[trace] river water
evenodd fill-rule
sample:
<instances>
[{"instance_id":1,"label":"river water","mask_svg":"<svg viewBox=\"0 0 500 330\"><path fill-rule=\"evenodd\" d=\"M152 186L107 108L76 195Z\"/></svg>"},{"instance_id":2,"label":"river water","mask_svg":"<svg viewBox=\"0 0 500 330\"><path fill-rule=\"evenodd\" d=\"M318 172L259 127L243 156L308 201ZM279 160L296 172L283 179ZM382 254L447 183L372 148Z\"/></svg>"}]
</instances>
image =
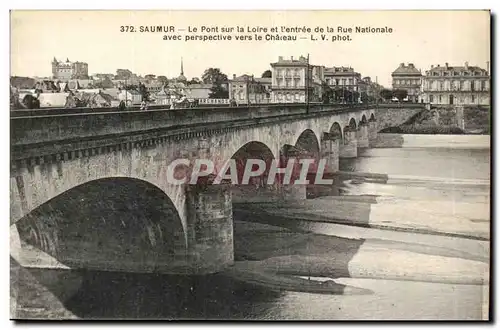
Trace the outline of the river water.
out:
<instances>
[{"instance_id":1,"label":"river water","mask_svg":"<svg viewBox=\"0 0 500 330\"><path fill-rule=\"evenodd\" d=\"M429 229L443 232L452 231L472 235L471 239L456 236L420 234L406 231L395 231L328 223L293 220L281 225L298 234L290 237L288 244L303 241L301 231L309 232L309 244L278 246L281 236L272 236L271 232L248 229L235 212L235 255L237 260L247 259L253 253L253 260L297 254L317 254L330 243L346 246L346 254L363 254L363 245L370 243L399 245L409 243L429 247L450 249L484 262L489 259L489 235L490 155L489 136L455 136L403 135L404 142L401 148L368 149L360 151L358 158L341 162L341 170L389 174L388 183L344 181L342 195L370 195L376 197L377 203L372 206L369 221L376 223L391 216L391 210L398 210L391 221L408 225L416 222ZM339 283L369 289L373 295L329 295L273 290L244 283L223 274L198 277L129 274L98 272L81 273L76 293L63 303L65 309L77 318L133 318L176 319L253 319L276 320L318 319L339 320L392 319L481 319L485 312L484 302L488 291L484 286L431 283L416 281L343 277L335 279ZM418 271L420 264L405 261L400 264L408 272ZM42 278L41 271L31 271L35 277ZM314 199L305 203L313 208ZM323 201L335 198L326 196Z\"/></svg>"}]
</instances>

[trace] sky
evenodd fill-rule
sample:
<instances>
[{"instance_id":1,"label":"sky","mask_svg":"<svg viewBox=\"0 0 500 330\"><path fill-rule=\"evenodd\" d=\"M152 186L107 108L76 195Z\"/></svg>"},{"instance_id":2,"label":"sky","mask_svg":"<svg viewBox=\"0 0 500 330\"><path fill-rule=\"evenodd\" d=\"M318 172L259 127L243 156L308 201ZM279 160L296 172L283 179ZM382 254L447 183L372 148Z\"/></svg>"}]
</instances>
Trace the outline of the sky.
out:
<instances>
[{"instance_id":1,"label":"sky","mask_svg":"<svg viewBox=\"0 0 500 330\"><path fill-rule=\"evenodd\" d=\"M180 62L183 57L184 74L188 79L201 76L206 68L213 67L218 68L230 77L243 74L252 74L259 76L282 56L286 58L310 55L310 64L327 66L351 66L363 76L368 76L385 86L391 86L391 73L402 63L412 63L423 72L433 65L448 63L452 66L464 65L465 62L485 68L490 58L490 15L488 11L11 11L11 75L26 76L51 76L51 59L88 62L90 73L116 73L116 68L127 69L140 75L151 74L177 77L180 73ZM187 31L203 27L233 27L240 26L244 29L258 27L311 27L312 33L297 33L304 38L296 41L241 41L234 38L237 33L228 33L233 36L232 41L189 41L163 40L163 33L120 32L120 26L134 26L137 31L140 26L158 26L174 26L176 32L172 35L203 35ZM352 41L342 41L320 40L322 34L329 39L337 33L314 33L314 28L333 28L336 32L339 26L346 28L365 27L390 27L394 32L383 34L350 34ZM311 34L318 40L311 41Z\"/></svg>"}]
</instances>

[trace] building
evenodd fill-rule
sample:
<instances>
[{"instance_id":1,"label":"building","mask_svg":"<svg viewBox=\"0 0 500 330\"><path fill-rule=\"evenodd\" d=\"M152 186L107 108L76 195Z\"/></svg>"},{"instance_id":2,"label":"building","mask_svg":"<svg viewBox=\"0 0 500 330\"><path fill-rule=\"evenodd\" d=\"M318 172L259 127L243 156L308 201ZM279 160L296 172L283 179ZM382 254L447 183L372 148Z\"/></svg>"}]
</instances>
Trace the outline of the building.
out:
<instances>
[{"instance_id":1,"label":"building","mask_svg":"<svg viewBox=\"0 0 500 330\"><path fill-rule=\"evenodd\" d=\"M487 62L485 69L475 66L469 66L466 61L464 66L451 66L447 63L443 66L431 66L431 69L425 72L425 76L423 77L421 102L436 104L484 105L490 105L490 85L489 62Z\"/></svg>"},{"instance_id":2,"label":"building","mask_svg":"<svg viewBox=\"0 0 500 330\"><path fill-rule=\"evenodd\" d=\"M361 98L367 97L368 101L372 102L378 100L376 99L380 99L380 91L381 91L383 87L376 82L372 82L371 77L363 77L359 83L359 91L361 95ZM366 96L363 95L365 94Z\"/></svg>"},{"instance_id":3,"label":"building","mask_svg":"<svg viewBox=\"0 0 500 330\"><path fill-rule=\"evenodd\" d=\"M144 85L147 91L152 94L160 92L162 89L163 91L164 84L161 82L157 80L152 80L154 81L148 81L144 83Z\"/></svg>"},{"instance_id":4,"label":"building","mask_svg":"<svg viewBox=\"0 0 500 330\"><path fill-rule=\"evenodd\" d=\"M272 73L272 82L271 87L272 91L271 96L271 102L276 103L305 103L307 97L310 101L314 89L312 76L313 66L309 65L307 58L300 56L298 60L292 57L288 60L280 56L277 63L271 63Z\"/></svg>"},{"instance_id":5,"label":"building","mask_svg":"<svg viewBox=\"0 0 500 330\"><path fill-rule=\"evenodd\" d=\"M413 63L409 63L407 66L402 62L397 69L392 72L392 84L393 90L399 89L400 90L406 90L408 94L408 101L413 102L418 102L420 91L421 90L422 76L421 71L415 67Z\"/></svg>"},{"instance_id":6,"label":"building","mask_svg":"<svg viewBox=\"0 0 500 330\"><path fill-rule=\"evenodd\" d=\"M106 79L113 80L115 77L115 75L111 73L105 74L107 73L97 73L92 76L92 79L97 80L97 81Z\"/></svg>"},{"instance_id":7,"label":"building","mask_svg":"<svg viewBox=\"0 0 500 330\"><path fill-rule=\"evenodd\" d=\"M92 88L96 87L94 85L95 81L94 80L86 79L71 79L66 81L68 85L69 89L74 90L85 89Z\"/></svg>"},{"instance_id":8,"label":"building","mask_svg":"<svg viewBox=\"0 0 500 330\"><path fill-rule=\"evenodd\" d=\"M40 93L59 93L60 91L60 87L54 81L50 80L40 80L42 81L37 81L35 85L35 89L40 91Z\"/></svg>"},{"instance_id":9,"label":"building","mask_svg":"<svg viewBox=\"0 0 500 330\"><path fill-rule=\"evenodd\" d=\"M188 99L194 99L198 100L203 99L208 99L211 92L212 84L205 84L201 83L199 84L191 84L187 85L184 89L185 94Z\"/></svg>"},{"instance_id":10,"label":"building","mask_svg":"<svg viewBox=\"0 0 500 330\"><path fill-rule=\"evenodd\" d=\"M52 63L52 78L57 80L66 81L72 79L89 79L88 72L88 64L83 62L71 62L67 58L65 62L59 61L54 57Z\"/></svg>"},{"instance_id":11,"label":"building","mask_svg":"<svg viewBox=\"0 0 500 330\"><path fill-rule=\"evenodd\" d=\"M234 74L232 80L229 80L229 98L235 100L239 104L247 104L266 103L270 103L271 99L270 86L270 78L256 78L252 75L245 74L238 77Z\"/></svg>"},{"instance_id":12,"label":"building","mask_svg":"<svg viewBox=\"0 0 500 330\"><path fill-rule=\"evenodd\" d=\"M127 107L128 106L141 104L142 100L142 94L136 90L121 90L119 94L118 95L118 100L126 102Z\"/></svg>"},{"instance_id":13,"label":"building","mask_svg":"<svg viewBox=\"0 0 500 330\"><path fill-rule=\"evenodd\" d=\"M353 92L359 92L359 83L361 80L361 74L357 72L351 67L342 67L338 67L326 68L324 72L324 78L326 82L332 89L337 90L344 89L349 90Z\"/></svg>"},{"instance_id":14,"label":"building","mask_svg":"<svg viewBox=\"0 0 500 330\"><path fill-rule=\"evenodd\" d=\"M127 80L133 78L137 78L137 76L127 69L117 69L115 79L118 80Z\"/></svg>"}]
</instances>

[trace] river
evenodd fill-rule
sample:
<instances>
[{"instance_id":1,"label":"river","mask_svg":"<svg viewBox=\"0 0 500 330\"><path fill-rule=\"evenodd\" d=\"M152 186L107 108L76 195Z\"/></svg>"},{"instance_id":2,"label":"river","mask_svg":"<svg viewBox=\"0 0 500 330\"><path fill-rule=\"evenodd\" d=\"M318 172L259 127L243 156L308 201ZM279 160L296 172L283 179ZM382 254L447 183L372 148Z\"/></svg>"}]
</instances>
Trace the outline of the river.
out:
<instances>
[{"instance_id":1,"label":"river","mask_svg":"<svg viewBox=\"0 0 500 330\"><path fill-rule=\"evenodd\" d=\"M346 269L352 274L363 273L358 268L378 276L336 276L335 282L371 290L369 295L333 295L275 290L242 282L225 274L195 277L94 272L78 273L78 287L72 297L66 298L57 311L53 310L48 317L105 318L203 319L322 320L415 319L436 320L480 319L485 316L488 286L429 282L417 280L396 280L388 275L403 271L410 278L415 274L424 276L440 265L425 262L432 259L439 263L449 262L450 268L460 269L462 262L489 263L490 136L458 136L404 135L402 148L360 149L359 158L341 161L341 170L389 174L387 183L346 180L341 189L342 196L374 196L376 201L368 206L367 226L353 226L344 224L308 221L261 216L256 223L243 222L236 207L235 212L235 260L286 260L298 256L308 260L338 253L344 257ZM328 208L339 196L325 196L304 202L300 207L309 212L328 212ZM29 276L44 278L44 270L31 270ZM369 225L381 223L400 230L381 229ZM414 226L425 229L429 233L416 233L409 230ZM73 275L63 275L66 281Z\"/></svg>"}]
</instances>

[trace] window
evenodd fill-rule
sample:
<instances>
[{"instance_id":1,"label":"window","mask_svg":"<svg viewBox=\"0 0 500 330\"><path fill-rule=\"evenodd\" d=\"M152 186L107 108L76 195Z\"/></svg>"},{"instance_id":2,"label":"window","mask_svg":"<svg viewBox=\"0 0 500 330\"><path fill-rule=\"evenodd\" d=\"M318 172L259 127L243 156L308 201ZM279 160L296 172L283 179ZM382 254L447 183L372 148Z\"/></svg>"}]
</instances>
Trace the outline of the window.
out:
<instances>
[{"instance_id":1,"label":"window","mask_svg":"<svg viewBox=\"0 0 500 330\"><path fill-rule=\"evenodd\" d=\"M464 90L464 81L460 81L459 84L459 90Z\"/></svg>"},{"instance_id":2,"label":"window","mask_svg":"<svg viewBox=\"0 0 500 330\"><path fill-rule=\"evenodd\" d=\"M430 103L434 102L434 95L429 95L429 102L432 102Z\"/></svg>"},{"instance_id":3,"label":"window","mask_svg":"<svg viewBox=\"0 0 500 330\"><path fill-rule=\"evenodd\" d=\"M441 95L439 95L438 98L438 102L441 103Z\"/></svg>"},{"instance_id":4,"label":"window","mask_svg":"<svg viewBox=\"0 0 500 330\"><path fill-rule=\"evenodd\" d=\"M473 104L475 101L475 95L471 95L471 100Z\"/></svg>"},{"instance_id":5,"label":"window","mask_svg":"<svg viewBox=\"0 0 500 330\"><path fill-rule=\"evenodd\" d=\"M486 86L485 81L481 81L481 89L482 91L486 90Z\"/></svg>"},{"instance_id":6,"label":"window","mask_svg":"<svg viewBox=\"0 0 500 330\"><path fill-rule=\"evenodd\" d=\"M444 83L442 80L439 84L440 87L439 88L441 91L444 90Z\"/></svg>"},{"instance_id":7,"label":"window","mask_svg":"<svg viewBox=\"0 0 500 330\"><path fill-rule=\"evenodd\" d=\"M472 81L470 82L471 86L471 91L475 91L475 81Z\"/></svg>"}]
</instances>

